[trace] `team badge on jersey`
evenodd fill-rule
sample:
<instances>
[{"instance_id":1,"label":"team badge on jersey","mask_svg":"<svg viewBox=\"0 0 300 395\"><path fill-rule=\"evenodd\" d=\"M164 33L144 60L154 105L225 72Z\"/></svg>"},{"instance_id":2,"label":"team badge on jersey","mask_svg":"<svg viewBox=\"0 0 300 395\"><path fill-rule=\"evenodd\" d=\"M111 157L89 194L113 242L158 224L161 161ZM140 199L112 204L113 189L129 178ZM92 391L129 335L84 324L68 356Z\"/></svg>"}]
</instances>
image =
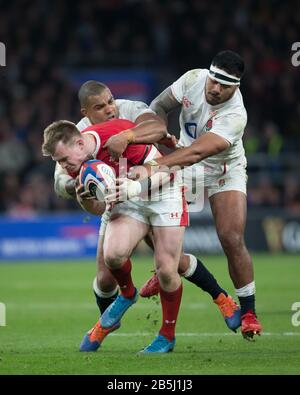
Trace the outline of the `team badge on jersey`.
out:
<instances>
[{"instance_id":1,"label":"team badge on jersey","mask_svg":"<svg viewBox=\"0 0 300 395\"><path fill-rule=\"evenodd\" d=\"M187 108L189 108L192 104L190 100L185 96L183 96L182 101L183 106Z\"/></svg>"},{"instance_id":2,"label":"team badge on jersey","mask_svg":"<svg viewBox=\"0 0 300 395\"><path fill-rule=\"evenodd\" d=\"M213 121L211 117L207 122L205 126L205 130L206 132L211 130L212 129Z\"/></svg>"}]
</instances>

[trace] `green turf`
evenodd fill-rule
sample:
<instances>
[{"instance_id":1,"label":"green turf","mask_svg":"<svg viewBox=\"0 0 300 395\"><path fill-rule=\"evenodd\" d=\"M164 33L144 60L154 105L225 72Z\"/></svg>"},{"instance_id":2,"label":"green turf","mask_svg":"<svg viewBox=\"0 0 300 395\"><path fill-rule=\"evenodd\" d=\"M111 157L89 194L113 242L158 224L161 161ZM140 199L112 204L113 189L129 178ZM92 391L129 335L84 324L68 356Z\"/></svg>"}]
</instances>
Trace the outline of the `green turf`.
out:
<instances>
[{"instance_id":1,"label":"green turf","mask_svg":"<svg viewBox=\"0 0 300 395\"><path fill-rule=\"evenodd\" d=\"M95 264L91 261L76 263L42 263L18 264L0 263L0 301L6 304L8 325L0 327L0 374L177 374L300 374L300 326L294 327L291 322L292 313L291 307L294 302L300 301L300 256L281 256L261 255L254 257L257 289L257 309L266 334L253 343L245 341L240 334L230 333L216 307L209 296L184 280L184 294L177 326L177 342L174 352L165 355L137 356L137 352L151 341L159 328L160 316L160 307L157 300L140 300L127 313L123 320L121 329L107 338L97 353L78 353L78 347L84 332L93 325L97 318L97 312L91 287ZM233 289L223 257L207 257L204 261L222 285L233 294ZM134 274L138 287L149 277L152 264L150 259L134 257Z\"/></svg>"}]
</instances>

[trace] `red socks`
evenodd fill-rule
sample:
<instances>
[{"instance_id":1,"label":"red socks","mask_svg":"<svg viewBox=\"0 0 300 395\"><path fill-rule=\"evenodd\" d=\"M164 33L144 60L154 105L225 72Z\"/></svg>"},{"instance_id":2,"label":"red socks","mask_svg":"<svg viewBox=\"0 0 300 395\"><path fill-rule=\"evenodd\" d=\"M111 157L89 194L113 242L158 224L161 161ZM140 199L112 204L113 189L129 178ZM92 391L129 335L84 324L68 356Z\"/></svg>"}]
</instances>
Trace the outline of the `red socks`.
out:
<instances>
[{"instance_id":1,"label":"red socks","mask_svg":"<svg viewBox=\"0 0 300 395\"><path fill-rule=\"evenodd\" d=\"M110 269L111 272L116 279L120 287L121 293L121 295L128 299L132 299L133 298L135 293L135 289L134 285L132 281L131 273L131 269L132 267L130 259L129 259L118 269Z\"/></svg>"},{"instance_id":2,"label":"red socks","mask_svg":"<svg viewBox=\"0 0 300 395\"><path fill-rule=\"evenodd\" d=\"M173 341L175 336L175 330L176 322L180 306L182 294L182 290L183 288L181 283L177 290L170 292L163 291L160 287L160 295L162 307L162 313L163 323L159 333L165 337L170 341Z\"/></svg>"},{"instance_id":3,"label":"red socks","mask_svg":"<svg viewBox=\"0 0 300 395\"><path fill-rule=\"evenodd\" d=\"M173 341L175 336L175 330L176 322L179 311L181 301L183 285L181 283L177 290L170 292L163 291L160 287L160 296L162 307L162 317L163 321L162 326L159 333L165 337L170 341ZM129 258L120 268L114 270L110 269L111 272L116 279L120 287L121 293L124 297L128 299L132 299L135 293L135 289L134 285L132 281L131 272L131 262Z\"/></svg>"}]
</instances>

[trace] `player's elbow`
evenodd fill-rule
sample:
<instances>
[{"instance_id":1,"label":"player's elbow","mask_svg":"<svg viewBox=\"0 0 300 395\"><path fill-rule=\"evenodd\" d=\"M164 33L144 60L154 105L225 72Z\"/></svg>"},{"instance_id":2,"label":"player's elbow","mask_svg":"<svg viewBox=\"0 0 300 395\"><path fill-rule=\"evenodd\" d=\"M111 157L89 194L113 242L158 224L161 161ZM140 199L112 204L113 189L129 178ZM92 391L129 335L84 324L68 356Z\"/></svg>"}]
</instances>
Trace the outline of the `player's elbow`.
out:
<instances>
[{"instance_id":1,"label":"player's elbow","mask_svg":"<svg viewBox=\"0 0 300 395\"><path fill-rule=\"evenodd\" d=\"M59 174L61 175L55 175L54 182L54 190L58 197L65 199L73 199L74 197L66 188L67 184L70 183L70 179L74 186L74 192L75 190L75 182L70 176L63 174Z\"/></svg>"},{"instance_id":2,"label":"player's elbow","mask_svg":"<svg viewBox=\"0 0 300 395\"><path fill-rule=\"evenodd\" d=\"M155 98L150 104L150 108L157 114L160 119L161 123L165 125L167 120L167 112L164 108L161 102L158 98Z\"/></svg>"},{"instance_id":3,"label":"player's elbow","mask_svg":"<svg viewBox=\"0 0 300 395\"><path fill-rule=\"evenodd\" d=\"M54 183L54 190L57 196L60 197L64 197L64 190L62 190L61 185L59 178L55 178Z\"/></svg>"},{"instance_id":4,"label":"player's elbow","mask_svg":"<svg viewBox=\"0 0 300 395\"><path fill-rule=\"evenodd\" d=\"M154 100L153 99L149 106L151 110L152 110L157 113L157 111L160 107L159 102L157 99L156 97Z\"/></svg>"}]
</instances>

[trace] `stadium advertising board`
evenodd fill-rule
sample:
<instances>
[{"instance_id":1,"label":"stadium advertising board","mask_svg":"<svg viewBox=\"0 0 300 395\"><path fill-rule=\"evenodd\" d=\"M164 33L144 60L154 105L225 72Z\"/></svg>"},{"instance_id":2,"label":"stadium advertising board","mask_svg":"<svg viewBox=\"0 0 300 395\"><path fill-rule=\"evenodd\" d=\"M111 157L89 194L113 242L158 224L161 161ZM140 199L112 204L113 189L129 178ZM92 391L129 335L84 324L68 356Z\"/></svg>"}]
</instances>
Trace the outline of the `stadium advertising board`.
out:
<instances>
[{"instance_id":1,"label":"stadium advertising board","mask_svg":"<svg viewBox=\"0 0 300 395\"><path fill-rule=\"evenodd\" d=\"M4 260L15 259L19 260L34 259L40 259L44 258L48 259L57 258L73 258L94 257L96 252L96 247L98 238L99 224L100 220L96 217L88 217L84 214L55 215L36 217L25 219L18 219L3 217L0 220L0 259Z\"/></svg>"},{"instance_id":2,"label":"stadium advertising board","mask_svg":"<svg viewBox=\"0 0 300 395\"><path fill-rule=\"evenodd\" d=\"M59 258L84 258L95 257L97 244L100 220L96 217L81 213L72 214L44 216L25 219L17 219L6 217L0 218L0 260L52 259ZM266 211L247 216L248 218L245 235L247 245L250 250L260 252L279 252L300 253L300 218L287 216L282 213ZM184 242L184 248L186 252L198 254L222 254L222 250L212 218L208 216L202 216L194 212L191 216L190 226L186 230ZM141 246L136 252L145 253L149 251Z\"/></svg>"}]
</instances>

